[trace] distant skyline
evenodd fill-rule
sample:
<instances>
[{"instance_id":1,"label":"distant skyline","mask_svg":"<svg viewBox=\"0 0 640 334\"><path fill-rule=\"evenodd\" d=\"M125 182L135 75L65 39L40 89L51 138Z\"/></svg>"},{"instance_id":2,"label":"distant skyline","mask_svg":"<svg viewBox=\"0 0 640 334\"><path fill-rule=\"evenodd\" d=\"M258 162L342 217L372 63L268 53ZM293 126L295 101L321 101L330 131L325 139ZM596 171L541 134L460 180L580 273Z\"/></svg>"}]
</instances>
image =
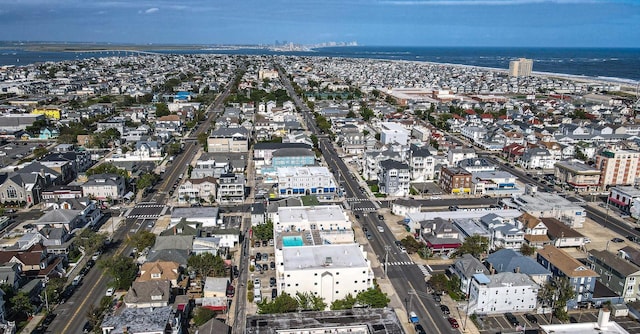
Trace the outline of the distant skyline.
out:
<instances>
[{"instance_id":1,"label":"distant skyline","mask_svg":"<svg viewBox=\"0 0 640 334\"><path fill-rule=\"evenodd\" d=\"M0 41L35 41L155 44L272 44L276 41L287 41L299 44L314 44L332 41L341 42L357 41L360 45L379 46L452 46L563 47L640 47L640 0L225 0L129 0L0 0Z\"/></svg>"}]
</instances>

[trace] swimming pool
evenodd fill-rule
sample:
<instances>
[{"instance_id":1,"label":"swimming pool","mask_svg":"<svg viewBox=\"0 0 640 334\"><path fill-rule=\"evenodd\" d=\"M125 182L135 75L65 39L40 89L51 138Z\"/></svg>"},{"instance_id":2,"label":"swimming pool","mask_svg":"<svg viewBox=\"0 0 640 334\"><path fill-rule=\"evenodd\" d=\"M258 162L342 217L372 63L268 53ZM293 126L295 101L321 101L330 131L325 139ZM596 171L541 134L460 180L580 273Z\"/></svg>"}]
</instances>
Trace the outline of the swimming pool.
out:
<instances>
[{"instance_id":1,"label":"swimming pool","mask_svg":"<svg viewBox=\"0 0 640 334\"><path fill-rule=\"evenodd\" d=\"M302 238L299 236L284 236L282 237L283 245L284 247L299 246L303 246L304 243Z\"/></svg>"}]
</instances>

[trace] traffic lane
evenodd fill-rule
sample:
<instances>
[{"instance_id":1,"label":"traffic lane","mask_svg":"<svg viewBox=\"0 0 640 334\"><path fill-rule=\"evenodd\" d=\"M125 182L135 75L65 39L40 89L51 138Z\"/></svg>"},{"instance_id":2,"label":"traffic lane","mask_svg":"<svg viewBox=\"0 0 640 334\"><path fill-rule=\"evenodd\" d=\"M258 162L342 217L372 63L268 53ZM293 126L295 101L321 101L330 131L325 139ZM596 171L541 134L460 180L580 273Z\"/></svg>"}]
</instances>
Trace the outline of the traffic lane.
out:
<instances>
[{"instance_id":1,"label":"traffic lane","mask_svg":"<svg viewBox=\"0 0 640 334\"><path fill-rule=\"evenodd\" d=\"M589 218L597 223L610 230L617 233L622 236L632 235L640 238L640 232L629 226L625 223L614 217L610 215L607 217L606 213L603 213L597 209L591 207L587 205L584 208L587 213Z\"/></svg>"}]
</instances>

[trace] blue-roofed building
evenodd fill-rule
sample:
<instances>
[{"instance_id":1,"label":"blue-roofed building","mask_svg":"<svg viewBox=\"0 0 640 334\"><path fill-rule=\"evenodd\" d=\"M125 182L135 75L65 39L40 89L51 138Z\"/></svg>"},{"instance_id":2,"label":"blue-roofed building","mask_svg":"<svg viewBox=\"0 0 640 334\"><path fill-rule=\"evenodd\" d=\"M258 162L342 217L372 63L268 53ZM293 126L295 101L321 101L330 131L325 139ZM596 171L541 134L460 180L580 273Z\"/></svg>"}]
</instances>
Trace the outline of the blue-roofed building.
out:
<instances>
[{"instance_id":1,"label":"blue-roofed building","mask_svg":"<svg viewBox=\"0 0 640 334\"><path fill-rule=\"evenodd\" d=\"M532 280L541 285L548 281L552 275L550 271L538 263L532 258L524 256L518 252L511 249L502 249L489 255L486 260L489 265L489 270L498 273L509 272L522 273L528 275Z\"/></svg>"}]
</instances>

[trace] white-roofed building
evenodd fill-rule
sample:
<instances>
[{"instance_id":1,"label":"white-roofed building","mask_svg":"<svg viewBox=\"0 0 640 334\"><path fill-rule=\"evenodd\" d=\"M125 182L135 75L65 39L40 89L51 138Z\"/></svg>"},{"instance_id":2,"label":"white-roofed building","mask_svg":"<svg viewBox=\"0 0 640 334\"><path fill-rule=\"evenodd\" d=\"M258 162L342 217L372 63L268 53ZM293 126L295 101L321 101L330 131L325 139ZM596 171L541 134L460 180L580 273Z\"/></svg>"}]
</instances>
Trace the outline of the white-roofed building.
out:
<instances>
[{"instance_id":1,"label":"white-roofed building","mask_svg":"<svg viewBox=\"0 0 640 334\"><path fill-rule=\"evenodd\" d=\"M351 230L351 223L346 214L339 205L328 205L326 206L287 207L282 207L278 208L278 213L273 222L276 233L283 232L314 230Z\"/></svg>"},{"instance_id":2,"label":"white-roofed building","mask_svg":"<svg viewBox=\"0 0 640 334\"><path fill-rule=\"evenodd\" d=\"M405 129L401 124L390 122L380 122L381 129L380 140L385 145L389 144L396 143L403 145L407 145L410 135L409 130Z\"/></svg>"},{"instance_id":3,"label":"white-roofed building","mask_svg":"<svg viewBox=\"0 0 640 334\"><path fill-rule=\"evenodd\" d=\"M536 309L537 301L537 294L540 287L528 275L520 273L506 272L488 276L481 273L473 275L469 291L469 305L467 309L467 314L479 313L480 314L492 314L510 312L526 312Z\"/></svg>"},{"instance_id":4,"label":"white-roofed building","mask_svg":"<svg viewBox=\"0 0 640 334\"><path fill-rule=\"evenodd\" d=\"M281 197L313 195L318 195L333 196L336 192L336 181L332 173L325 167L283 167L277 169L277 195Z\"/></svg>"},{"instance_id":5,"label":"white-roofed building","mask_svg":"<svg viewBox=\"0 0 640 334\"><path fill-rule=\"evenodd\" d=\"M325 245L301 247L283 247L282 254L282 265L278 265L276 274L279 294L285 292L293 296L298 292L308 292L323 299L329 305L335 300L344 298L348 294L354 296L361 292L373 287L374 274L366 253L359 244L333 244Z\"/></svg>"}]
</instances>

